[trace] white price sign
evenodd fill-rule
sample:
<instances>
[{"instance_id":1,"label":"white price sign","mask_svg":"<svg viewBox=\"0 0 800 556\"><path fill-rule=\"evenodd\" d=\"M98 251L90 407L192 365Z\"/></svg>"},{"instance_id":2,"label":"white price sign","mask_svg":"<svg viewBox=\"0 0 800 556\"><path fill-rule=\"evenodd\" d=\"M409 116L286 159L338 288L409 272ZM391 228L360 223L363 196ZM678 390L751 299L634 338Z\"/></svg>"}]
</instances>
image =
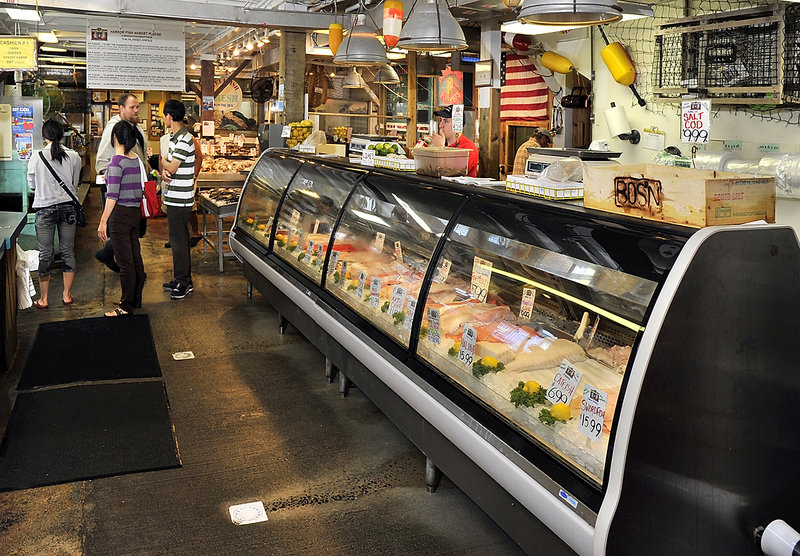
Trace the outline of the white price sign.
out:
<instances>
[{"instance_id":1,"label":"white price sign","mask_svg":"<svg viewBox=\"0 0 800 556\"><path fill-rule=\"evenodd\" d=\"M403 262L403 257L401 243L400 241L396 241L394 246L395 248L395 255L397 260L401 263Z\"/></svg>"},{"instance_id":2,"label":"white price sign","mask_svg":"<svg viewBox=\"0 0 800 556\"><path fill-rule=\"evenodd\" d=\"M385 239L385 234L381 232L377 232L376 235L375 242L374 240L374 245L377 251L382 251L384 245Z\"/></svg>"},{"instance_id":3,"label":"white price sign","mask_svg":"<svg viewBox=\"0 0 800 556\"><path fill-rule=\"evenodd\" d=\"M471 284L471 293L473 298L485 303L491 278L492 268L492 263L475 256L473 266Z\"/></svg>"},{"instance_id":4,"label":"white price sign","mask_svg":"<svg viewBox=\"0 0 800 556\"><path fill-rule=\"evenodd\" d=\"M407 294L407 290L399 285L395 285L393 291L393 292L388 311L388 315L392 316L397 313L402 311L405 301Z\"/></svg>"},{"instance_id":5,"label":"white price sign","mask_svg":"<svg viewBox=\"0 0 800 556\"><path fill-rule=\"evenodd\" d=\"M440 283L444 283L448 278L452 263L449 259L444 259L440 268L437 280Z\"/></svg>"},{"instance_id":6,"label":"white price sign","mask_svg":"<svg viewBox=\"0 0 800 556\"><path fill-rule=\"evenodd\" d=\"M363 270L359 274L358 282L356 291L356 295L359 299L363 299L363 292L366 280L366 274Z\"/></svg>"},{"instance_id":7,"label":"white price sign","mask_svg":"<svg viewBox=\"0 0 800 556\"><path fill-rule=\"evenodd\" d=\"M457 104L452 106L452 128L453 132L458 133L463 132L464 122L464 104Z\"/></svg>"},{"instance_id":8,"label":"white price sign","mask_svg":"<svg viewBox=\"0 0 800 556\"><path fill-rule=\"evenodd\" d=\"M315 244L313 241L309 240L307 249L305 253L304 262L307 264L309 264L311 260L312 254L315 250Z\"/></svg>"},{"instance_id":9,"label":"white price sign","mask_svg":"<svg viewBox=\"0 0 800 556\"><path fill-rule=\"evenodd\" d=\"M577 430L585 435L592 440L599 441L602 434L604 418L607 405L607 393L589 385L585 384L584 386L580 417L579 417Z\"/></svg>"},{"instance_id":10,"label":"white price sign","mask_svg":"<svg viewBox=\"0 0 800 556\"><path fill-rule=\"evenodd\" d=\"M532 317L532 312L534 304L535 298L535 289L529 288L524 288L521 303L519 317L525 320L530 320Z\"/></svg>"},{"instance_id":11,"label":"white price sign","mask_svg":"<svg viewBox=\"0 0 800 556\"><path fill-rule=\"evenodd\" d=\"M294 208L292 212L291 221L292 225L296 227L299 223L300 221L301 215L299 211L295 209Z\"/></svg>"},{"instance_id":12,"label":"white price sign","mask_svg":"<svg viewBox=\"0 0 800 556\"><path fill-rule=\"evenodd\" d=\"M319 220L317 219L314 224L312 232L312 234L316 234L318 232L319 224Z\"/></svg>"},{"instance_id":13,"label":"white price sign","mask_svg":"<svg viewBox=\"0 0 800 556\"><path fill-rule=\"evenodd\" d=\"M324 259L324 251L322 243L318 243L316 246L316 251L317 259L316 264L321 267L323 265Z\"/></svg>"},{"instance_id":14,"label":"white price sign","mask_svg":"<svg viewBox=\"0 0 800 556\"><path fill-rule=\"evenodd\" d=\"M711 100L688 100L682 102L681 133L681 139L683 143L693 143L708 144L710 137L710 124Z\"/></svg>"},{"instance_id":15,"label":"white price sign","mask_svg":"<svg viewBox=\"0 0 800 556\"><path fill-rule=\"evenodd\" d=\"M348 265L347 261L343 261L340 273L340 284L343 288L345 286L347 279L347 269Z\"/></svg>"},{"instance_id":16,"label":"white price sign","mask_svg":"<svg viewBox=\"0 0 800 556\"><path fill-rule=\"evenodd\" d=\"M361 165L368 166L374 166L375 158L375 151L371 149L366 149L362 152Z\"/></svg>"},{"instance_id":17,"label":"white price sign","mask_svg":"<svg viewBox=\"0 0 800 556\"><path fill-rule=\"evenodd\" d=\"M331 252L331 257L329 263L328 270L328 274L332 275L335 271L338 261L340 252L335 250ZM344 276L341 276L342 280L344 280Z\"/></svg>"},{"instance_id":18,"label":"white price sign","mask_svg":"<svg viewBox=\"0 0 800 556\"><path fill-rule=\"evenodd\" d=\"M561 364L558 372L554 377L551 385L547 393L547 399L554 404L560 403L569 404L573 397L582 378L582 373L573 367L569 361L564 359Z\"/></svg>"},{"instance_id":19,"label":"white price sign","mask_svg":"<svg viewBox=\"0 0 800 556\"><path fill-rule=\"evenodd\" d=\"M411 329L416 308L417 300L414 298L409 298L407 307L406 314L403 324L403 328L407 330Z\"/></svg>"},{"instance_id":20,"label":"white price sign","mask_svg":"<svg viewBox=\"0 0 800 556\"><path fill-rule=\"evenodd\" d=\"M477 337L477 331L471 326L465 323L458 355L458 360L469 368L472 368L473 362L474 350Z\"/></svg>"},{"instance_id":21,"label":"white price sign","mask_svg":"<svg viewBox=\"0 0 800 556\"><path fill-rule=\"evenodd\" d=\"M427 336L429 341L434 344L439 345L441 342L440 313L438 309L430 308L428 310L428 331Z\"/></svg>"},{"instance_id":22,"label":"white price sign","mask_svg":"<svg viewBox=\"0 0 800 556\"><path fill-rule=\"evenodd\" d=\"M370 283L370 297L369 302L371 307L376 308L379 306L380 299L381 283L381 279L377 277L372 277Z\"/></svg>"},{"instance_id":23,"label":"white price sign","mask_svg":"<svg viewBox=\"0 0 800 556\"><path fill-rule=\"evenodd\" d=\"M290 127L288 125L284 126L283 126L281 134L282 139L283 138L289 138L291 135L291 131Z\"/></svg>"}]
</instances>

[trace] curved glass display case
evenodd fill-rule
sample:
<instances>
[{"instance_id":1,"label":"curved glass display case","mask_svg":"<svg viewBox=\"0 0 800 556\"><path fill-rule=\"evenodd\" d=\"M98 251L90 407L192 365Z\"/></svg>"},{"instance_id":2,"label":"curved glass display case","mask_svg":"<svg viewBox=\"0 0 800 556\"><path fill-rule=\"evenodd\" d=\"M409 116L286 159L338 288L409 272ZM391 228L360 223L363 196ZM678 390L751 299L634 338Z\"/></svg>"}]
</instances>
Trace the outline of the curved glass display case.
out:
<instances>
[{"instance_id":1,"label":"curved glass display case","mask_svg":"<svg viewBox=\"0 0 800 556\"><path fill-rule=\"evenodd\" d=\"M248 176L243 187L243 191L236 218L238 229L244 232L263 246L268 246L273 226L273 220L285 190L294 175L303 162L289 157L265 153L258 161Z\"/></svg>"},{"instance_id":2,"label":"curved glass display case","mask_svg":"<svg viewBox=\"0 0 800 556\"><path fill-rule=\"evenodd\" d=\"M350 192L365 173L340 169L311 161L307 161L297 172L285 194L284 200L281 206L275 234L274 251L280 257L319 285L321 281L324 259L337 218Z\"/></svg>"},{"instance_id":3,"label":"curved glass display case","mask_svg":"<svg viewBox=\"0 0 800 556\"><path fill-rule=\"evenodd\" d=\"M344 210L340 224L336 232L327 270L326 289L382 331L405 347L409 345L410 331L420 290L431 259L448 222L463 198L457 194L439 190L432 190L409 184L401 179L377 175L371 175L357 186Z\"/></svg>"}]
</instances>

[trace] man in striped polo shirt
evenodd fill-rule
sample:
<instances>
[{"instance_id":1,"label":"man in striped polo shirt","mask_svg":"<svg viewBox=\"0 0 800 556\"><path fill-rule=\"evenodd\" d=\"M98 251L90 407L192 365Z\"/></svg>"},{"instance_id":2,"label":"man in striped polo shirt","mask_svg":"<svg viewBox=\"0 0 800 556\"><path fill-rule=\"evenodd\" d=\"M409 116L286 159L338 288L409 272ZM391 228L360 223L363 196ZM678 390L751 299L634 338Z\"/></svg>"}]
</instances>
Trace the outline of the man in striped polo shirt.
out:
<instances>
[{"instance_id":1,"label":"man in striped polo shirt","mask_svg":"<svg viewBox=\"0 0 800 556\"><path fill-rule=\"evenodd\" d=\"M195 146L193 137L183 123L186 107L178 100L169 100L164 103L163 114L164 127L172 132L167 156L162 159L162 179L165 185L163 201L167 208L169 236L169 242L172 250L174 279L164 284L165 291L170 291L172 299L181 299L193 291L191 270L189 219L193 208L195 183L194 178Z\"/></svg>"}]
</instances>

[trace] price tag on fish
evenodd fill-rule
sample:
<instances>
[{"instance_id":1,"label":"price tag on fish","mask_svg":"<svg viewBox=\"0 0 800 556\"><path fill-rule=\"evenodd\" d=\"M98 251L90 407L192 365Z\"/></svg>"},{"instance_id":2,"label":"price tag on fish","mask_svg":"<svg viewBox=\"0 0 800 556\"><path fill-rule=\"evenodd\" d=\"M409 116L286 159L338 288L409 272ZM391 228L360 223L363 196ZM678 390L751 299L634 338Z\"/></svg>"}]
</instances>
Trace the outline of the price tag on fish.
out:
<instances>
[{"instance_id":1,"label":"price tag on fish","mask_svg":"<svg viewBox=\"0 0 800 556\"><path fill-rule=\"evenodd\" d=\"M288 126L283 126L281 134L282 139L283 138L289 138L291 135L291 130L289 126L287 125Z\"/></svg>"},{"instance_id":2,"label":"price tag on fish","mask_svg":"<svg viewBox=\"0 0 800 556\"><path fill-rule=\"evenodd\" d=\"M324 251L323 246L320 242L317 245L317 258L316 262L317 266L322 267L324 260Z\"/></svg>"},{"instance_id":3,"label":"price tag on fish","mask_svg":"<svg viewBox=\"0 0 800 556\"><path fill-rule=\"evenodd\" d=\"M294 208L292 212L291 221L292 225L296 227L299 223L300 221L301 215L299 211L295 209Z\"/></svg>"},{"instance_id":4,"label":"price tag on fish","mask_svg":"<svg viewBox=\"0 0 800 556\"><path fill-rule=\"evenodd\" d=\"M532 312L534 304L535 296L535 290L531 288L524 288L521 302L520 311L519 315L520 319L529 320L532 318Z\"/></svg>"},{"instance_id":5,"label":"price tag on fish","mask_svg":"<svg viewBox=\"0 0 800 556\"><path fill-rule=\"evenodd\" d=\"M340 273L340 280L339 282L340 286L344 287L347 281L347 272L348 262L343 260Z\"/></svg>"},{"instance_id":6,"label":"price tag on fish","mask_svg":"<svg viewBox=\"0 0 800 556\"><path fill-rule=\"evenodd\" d=\"M372 277L370 283L370 295L369 302L371 307L376 308L379 306L380 299L381 283L381 279L377 277Z\"/></svg>"},{"instance_id":7,"label":"price tag on fish","mask_svg":"<svg viewBox=\"0 0 800 556\"><path fill-rule=\"evenodd\" d=\"M473 265L471 285L471 293L473 298L485 303L491 278L492 267L492 263L475 256Z\"/></svg>"},{"instance_id":8,"label":"price tag on fish","mask_svg":"<svg viewBox=\"0 0 800 556\"><path fill-rule=\"evenodd\" d=\"M402 311L405 301L407 294L407 290L399 285L394 285L393 292L388 311L388 315L392 316Z\"/></svg>"},{"instance_id":9,"label":"price tag on fish","mask_svg":"<svg viewBox=\"0 0 800 556\"><path fill-rule=\"evenodd\" d=\"M328 274L330 275L334 274L338 261L340 252L335 250L330 253L331 255L330 260L328 266ZM342 280L344 279L344 276L341 276Z\"/></svg>"},{"instance_id":10,"label":"price tag on fish","mask_svg":"<svg viewBox=\"0 0 800 556\"><path fill-rule=\"evenodd\" d=\"M394 246L395 250L395 256L398 262L402 263L403 261L403 255L402 251L401 242L400 241L396 241Z\"/></svg>"},{"instance_id":11,"label":"price tag on fish","mask_svg":"<svg viewBox=\"0 0 800 556\"><path fill-rule=\"evenodd\" d=\"M365 284L366 278L366 274L363 270L359 274L357 286L356 291L356 295L359 300L363 299L363 292Z\"/></svg>"},{"instance_id":12,"label":"price tag on fish","mask_svg":"<svg viewBox=\"0 0 800 556\"><path fill-rule=\"evenodd\" d=\"M317 234L319 226L319 222L320 223L318 219L316 219L313 227L312 234Z\"/></svg>"},{"instance_id":13,"label":"price tag on fish","mask_svg":"<svg viewBox=\"0 0 800 556\"><path fill-rule=\"evenodd\" d=\"M458 355L458 360L471 369L473 364L473 358L475 345L477 337L477 331L471 326L465 323Z\"/></svg>"},{"instance_id":14,"label":"price tag on fish","mask_svg":"<svg viewBox=\"0 0 800 556\"><path fill-rule=\"evenodd\" d=\"M374 245L376 250L380 252L383 248L385 240L385 234L381 232L377 232L375 240L373 245Z\"/></svg>"},{"instance_id":15,"label":"price tag on fish","mask_svg":"<svg viewBox=\"0 0 800 556\"><path fill-rule=\"evenodd\" d=\"M444 259L438 273L437 280L440 283L445 283L449 275L450 270L452 265L451 261L447 259Z\"/></svg>"},{"instance_id":16,"label":"price tag on fish","mask_svg":"<svg viewBox=\"0 0 800 556\"><path fill-rule=\"evenodd\" d=\"M411 329L416 308L417 302L416 298L409 298L405 318L403 322L403 328L407 330Z\"/></svg>"},{"instance_id":17,"label":"price tag on fish","mask_svg":"<svg viewBox=\"0 0 800 556\"><path fill-rule=\"evenodd\" d=\"M307 249L305 253L304 261L307 265L311 262L312 253L315 249L315 245L313 241L309 240Z\"/></svg>"},{"instance_id":18,"label":"price tag on fish","mask_svg":"<svg viewBox=\"0 0 800 556\"><path fill-rule=\"evenodd\" d=\"M563 403L569 405L577 389L582 377L582 373L576 369L565 359L561 363L558 371L554 377L553 381L547 392L547 398L552 404Z\"/></svg>"},{"instance_id":19,"label":"price tag on fish","mask_svg":"<svg viewBox=\"0 0 800 556\"><path fill-rule=\"evenodd\" d=\"M581 404L581 412L579 417L577 430L585 435L592 440L597 441L601 440L604 419L607 403L608 393L586 384L584 384L583 396Z\"/></svg>"},{"instance_id":20,"label":"price tag on fish","mask_svg":"<svg viewBox=\"0 0 800 556\"><path fill-rule=\"evenodd\" d=\"M438 309L430 308L428 310L428 331L427 336L429 341L438 346L441 342L440 317L440 313Z\"/></svg>"}]
</instances>

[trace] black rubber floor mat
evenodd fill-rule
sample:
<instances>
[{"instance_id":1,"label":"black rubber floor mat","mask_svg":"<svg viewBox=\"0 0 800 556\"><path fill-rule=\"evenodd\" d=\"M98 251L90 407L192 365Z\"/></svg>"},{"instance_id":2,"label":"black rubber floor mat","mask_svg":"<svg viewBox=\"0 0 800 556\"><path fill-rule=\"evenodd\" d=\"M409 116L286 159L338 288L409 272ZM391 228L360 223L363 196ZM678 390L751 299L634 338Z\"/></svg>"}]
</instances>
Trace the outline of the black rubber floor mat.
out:
<instances>
[{"instance_id":1,"label":"black rubber floor mat","mask_svg":"<svg viewBox=\"0 0 800 556\"><path fill-rule=\"evenodd\" d=\"M104 317L45 323L40 324L17 389L23 390L52 385L68 384L77 382L157 377L161 375L148 315L132 315L123 317L109 318Z\"/></svg>"},{"instance_id":2,"label":"black rubber floor mat","mask_svg":"<svg viewBox=\"0 0 800 556\"><path fill-rule=\"evenodd\" d=\"M0 452L0 490L14 490L129 473L177 467L181 464L163 381L147 381L134 383L83 385L43 391L18 393Z\"/></svg>"}]
</instances>

